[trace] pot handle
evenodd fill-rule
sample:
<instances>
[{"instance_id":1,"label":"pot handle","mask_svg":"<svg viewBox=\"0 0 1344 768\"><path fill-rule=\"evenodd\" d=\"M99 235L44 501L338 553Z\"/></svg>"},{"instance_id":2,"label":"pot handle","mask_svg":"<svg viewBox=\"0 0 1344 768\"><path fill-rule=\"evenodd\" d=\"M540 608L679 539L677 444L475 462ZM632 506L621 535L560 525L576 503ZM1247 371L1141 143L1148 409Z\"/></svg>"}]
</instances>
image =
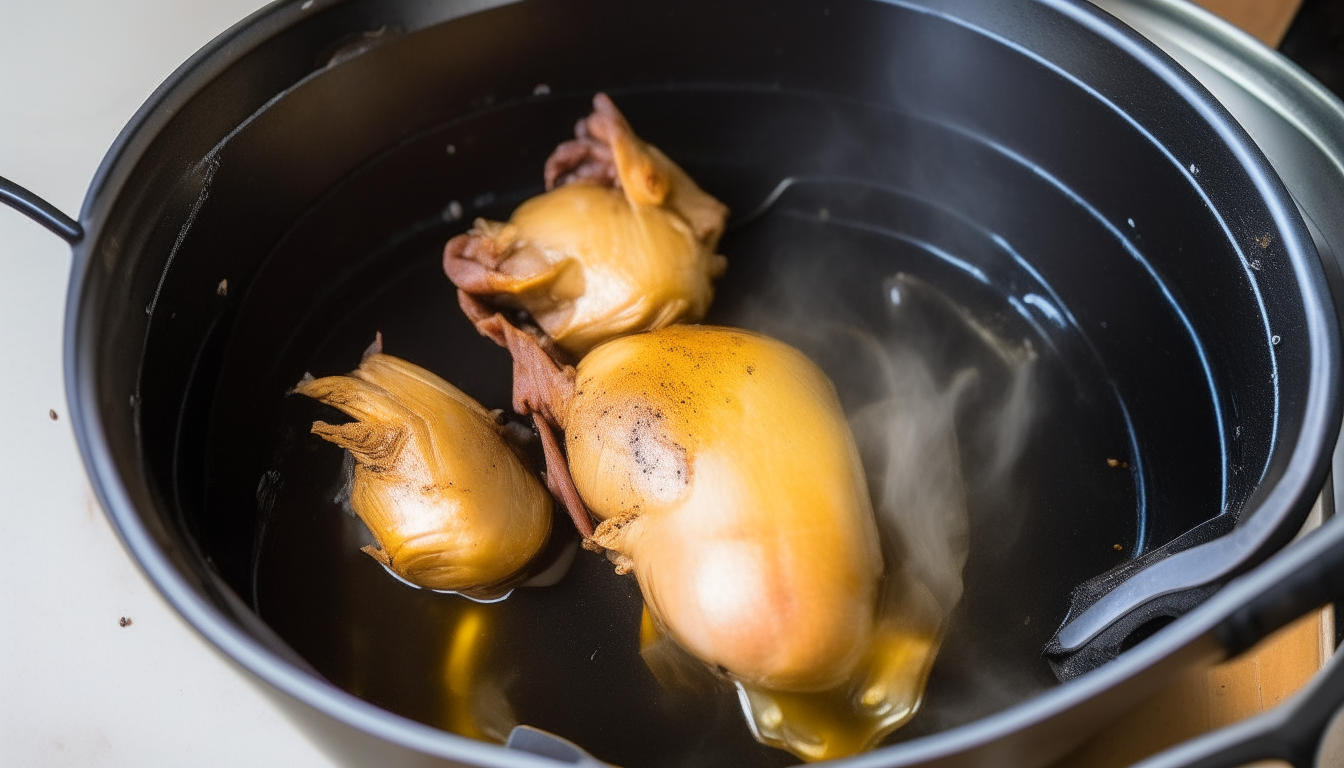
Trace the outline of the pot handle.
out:
<instances>
[{"instance_id":1,"label":"pot handle","mask_svg":"<svg viewBox=\"0 0 1344 768\"><path fill-rule=\"evenodd\" d=\"M1137 764L1132 768L1238 768L1265 760L1283 760L1298 768L1313 768L1324 738L1344 700L1344 659L1338 653L1306 688L1287 702L1261 715L1210 733L1167 750Z\"/></svg>"},{"instance_id":2,"label":"pot handle","mask_svg":"<svg viewBox=\"0 0 1344 768\"><path fill-rule=\"evenodd\" d=\"M1316 608L1344 599L1344 516L1335 516L1315 531L1293 545L1294 557L1285 559L1281 565L1294 567L1259 594L1249 600L1215 627L1214 634L1231 656L1238 655L1279 629ZM1344 687L1339 693L1344 697Z\"/></svg>"},{"instance_id":3,"label":"pot handle","mask_svg":"<svg viewBox=\"0 0 1344 768\"><path fill-rule=\"evenodd\" d=\"M1284 760L1299 768L1313 767L1323 737L1344 702L1344 654L1337 654L1306 687L1289 701L1266 713L1189 741L1139 763L1135 768L1235 768L1261 760ZM1336 516L1314 532L1292 546L1293 556L1281 564L1291 570L1242 606L1214 629L1214 636L1235 656L1312 609L1344 598L1344 517Z\"/></svg>"},{"instance_id":4,"label":"pot handle","mask_svg":"<svg viewBox=\"0 0 1344 768\"><path fill-rule=\"evenodd\" d=\"M24 214L73 245L79 242L84 237L84 230L80 224L63 213L55 207L30 191L0 176L0 201Z\"/></svg>"}]
</instances>

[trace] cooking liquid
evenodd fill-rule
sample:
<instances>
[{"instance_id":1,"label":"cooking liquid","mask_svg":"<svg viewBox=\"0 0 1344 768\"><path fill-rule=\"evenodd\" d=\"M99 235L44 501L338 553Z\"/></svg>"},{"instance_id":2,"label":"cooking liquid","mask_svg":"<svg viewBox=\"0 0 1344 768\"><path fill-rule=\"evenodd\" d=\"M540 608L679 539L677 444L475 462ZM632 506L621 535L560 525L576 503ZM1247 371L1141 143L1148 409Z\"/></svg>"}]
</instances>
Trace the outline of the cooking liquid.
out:
<instances>
[{"instance_id":1,"label":"cooking liquid","mask_svg":"<svg viewBox=\"0 0 1344 768\"><path fill-rule=\"evenodd\" d=\"M863 752L914 717L922 702L924 690L940 644L944 616L925 601L922 605L918 594L904 594L882 610L867 651L852 679L834 690L806 693L773 691L737 683L745 714L758 740L787 750L808 761L838 758Z\"/></svg>"},{"instance_id":2,"label":"cooking liquid","mask_svg":"<svg viewBox=\"0 0 1344 768\"><path fill-rule=\"evenodd\" d=\"M1019 659L1035 657L1059 617L1040 612L1108 560L1121 561L1135 544L1138 458L1127 454L1132 437L1104 374L1068 349L1070 329L1052 329L1012 307L1001 291L911 241L848 225L832 189L799 184L721 245L732 261L709 321L755 328L795 344L826 369L851 417L889 395L879 387L880 357L921 360L936 397L954 397L950 425L970 537L963 596L959 561L950 605L943 589L926 612L907 610L910 597L892 585L865 663L845 689L809 695L749 689L703 670L678 684L662 684L640 652L651 644L637 584L596 554L580 552L567 576L553 588L521 589L494 605L408 588L359 551L369 535L342 504L342 452L307 433L313 419L337 420L333 410L294 396L284 402L256 566L255 602L261 617L331 682L386 709L471 738L502 741L514 724L533 725L570 739L603 760L622 766L782 766L797 762L788 752L762 745L753 736L810 760L852 752L878 741L906 739L976 719L1054 684L1045 664L1024 673ZM491 407L509 407L510 363L506 354L472 335L437 264L445 232L429 231L398 245L399 257L383 257L377 290L358 306L347 307L309 356L308 368L317 376L353 370L375 329L382 329L387 351L433 370ZM1041 509L1089 509L1090 525L1061 531ZM887 566L920 549L919 542L886 542ZM870 483L884 476L883 457L863 448ZM1003 427L1010 404L1033 406L1008 434ZM1106 458L1127 457L1129 471L1109 469ZM567 520L556 519L556 536L574 537ZM1058 554L1072 547L1088 553L1076 561ZM1030 387L1017 387L1029 367Z\"/></svg>"}]
</instances>

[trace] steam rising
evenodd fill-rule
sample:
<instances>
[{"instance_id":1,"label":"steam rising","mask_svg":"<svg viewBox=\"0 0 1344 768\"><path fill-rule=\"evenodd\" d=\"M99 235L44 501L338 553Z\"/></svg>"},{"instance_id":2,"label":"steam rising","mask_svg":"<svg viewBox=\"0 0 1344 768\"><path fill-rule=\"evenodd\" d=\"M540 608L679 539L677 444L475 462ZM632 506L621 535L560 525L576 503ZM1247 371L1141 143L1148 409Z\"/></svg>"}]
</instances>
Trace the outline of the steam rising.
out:
<instances>
[{"instance_id":1,"label":"steam rising","mask_svg":"<svg viewBox=\"0 0 1344 768\"><path fill-rule=\"evenodd\" d=\"M792 343L814 358L833 379L848 414L869 483L888 573L880 621L941 636L963 593L963 572L969 553L968 488L983 492L1007 491L1009 475L1027 443L1035 411L1033 377L1037 356L1029 342L1012 342L990 330L944 294L911 275L897 274L885 281L886 324L835 316L836 301L818 300L818 281L785 269L773 301L753 306L740 322ZM831 317L818 321L812 308L829 307ZM968 453L980 458L975 466L966 466Z\"/></svg>"},{"instance_id":2,"label":"steam rising","mask_svg":"<svg viewBox=\"0 0 1344 768\"><path fill-rule=\"evenodd\" d=\"M965 489L961 471L954 422L957 402L976 376L974 369L962 369L945 388L940 390L919 357L902 350L886 350L876 338L864 333L859 339L870 347L886 396L863 407L852 416L851 425L867 472L875 510L883 537L884 558L893 572L899 569L930 593L942 618L958 603L962 592L962 572L968 553L968 526ZM888 589L888 603L898 600L900 589Z\"/></svg>"}]
</instances>

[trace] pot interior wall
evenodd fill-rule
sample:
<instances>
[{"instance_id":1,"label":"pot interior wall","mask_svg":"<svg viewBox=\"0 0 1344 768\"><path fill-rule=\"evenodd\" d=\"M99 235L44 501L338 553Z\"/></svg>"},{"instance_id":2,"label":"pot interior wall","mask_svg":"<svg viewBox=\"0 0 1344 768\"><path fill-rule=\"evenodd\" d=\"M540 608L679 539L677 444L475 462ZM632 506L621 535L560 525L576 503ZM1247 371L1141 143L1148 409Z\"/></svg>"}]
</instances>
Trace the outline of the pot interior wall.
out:
<instances>
[{"instance_id":1,"label":"pot interior wall","mask_svg":"<svg viewBox=\"0 0 1344 768\"><path fill-rule=\"evenodd\" d=\"M1039 650L1059 622L1072 586L1223 511L1239 511L1269 471L1276 443L1291 445L1307 354L1301 307L1278 233L1238 160L1168 87L1102 43L1081 59L1040 39L1041 59L926 8L876 2L652 5L593 1L573 4L516 3L416 31L412 14L380 27L368 3L371 34L238 127L167 194L122 209L157 212L124 276L131 307L150 309L136 393L139 447L164 536L219 576L320 673L345 689L421 721L452 729L460 704L445 698L444 652L465 611L483 611L496 643L483 667L522 721L559 732L618 764L782 765L791 759L751 742L730 695L695 702L658 689L639 663L637 587L586 553L564 584L487 607L403 587L356 550L363 530L338 504L342 454L306 432L309 422L334 413L285 394L302 375L347 372L379 329L389 351L435 371L491 407L508 408L510 361L463 320L438 262L443 243L478 216L500 219L540 188L540 165L600 88L613 95L635 127L735 211L720 249L730 260L710 321L759 327L803 347L830 372L848 406L871 400L874 371L850 340L855 329L918 354L941 389L967 368L978 376L956 415L972 527L965 592L931 682L925 709L894 741L932 732L993 712L1052 684ZM1001 414L1013 373L987 337L1032 356L1030 404L1008 472L990 415ZM1015 23L1028 30L1054 11L1027 4ZM136 318L115 325L123 346Z\"/></svg>"}]
</instances>

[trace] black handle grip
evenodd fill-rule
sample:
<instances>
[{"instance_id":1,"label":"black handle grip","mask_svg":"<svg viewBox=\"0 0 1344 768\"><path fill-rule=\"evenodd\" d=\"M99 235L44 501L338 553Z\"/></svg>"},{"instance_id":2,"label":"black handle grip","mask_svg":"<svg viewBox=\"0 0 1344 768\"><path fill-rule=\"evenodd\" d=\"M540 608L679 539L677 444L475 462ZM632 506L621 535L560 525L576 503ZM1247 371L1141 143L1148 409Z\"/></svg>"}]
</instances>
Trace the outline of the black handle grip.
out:
<instances>
[{"instance_id":1,"label":"black handle grip","mask_svg":"<svg viewBox=\"0 0 1344 768\"><path fill-rule=\"evenodd\" d=\"M28 190L0 176L0 201L5 203L34 220L73 245L83 239L84 231L80 224L49 203Z\"/></svg>"},{"instance_id":2,"label":"black handle grip","mask_svg":"<svg viewBox=\"0 0 1344 768\"><path fill-rule=\"evenodd\" d=\"M1269 712L1189 741L1139 763L1135 768L1236 768L1263 760L1283 760L1299 768L1313 767L1322 737L1344 701L1344 655L1338 655L1296 696ZM1310 611L1328 603L1344 599L1344 518L1335 517L1264 566L1282 571L1269 587L1256 595L1214 629L1214 634L1233 655L1244 651L1268 635Z\"/></svg>"},{"instance_id":3,"label":"black handle grip","mask_svg":"<svg viewBox=\"0 0 1344 768\"><path fill-rule=\"evenodd\" d=\"M1312 768L1319 745L1336 712L1344 701L1344 659L1337 655L1305 689L1286 703L1264 714L1205 735L1158 754L1138 764L1133 768L1238 768L1265 760L1283 760L1298 768Z\"/></svg>"},{"instance_id":4,"label":"black handle grip","mask_svg":"<svg viewBox=\"0 0 1344 768\"><path fill-rule=\"evenodd\" d=\"M1284 576L1240 607L1215 628L1214 634L1233 656L1248 649L1275 631L1309 612L1326 604L1344 599L1344 517L1334 517L1319 529L1298 542L1283 554L1284 563L1279 567L1292 568Z\"/></svg>"}]
</instances>

